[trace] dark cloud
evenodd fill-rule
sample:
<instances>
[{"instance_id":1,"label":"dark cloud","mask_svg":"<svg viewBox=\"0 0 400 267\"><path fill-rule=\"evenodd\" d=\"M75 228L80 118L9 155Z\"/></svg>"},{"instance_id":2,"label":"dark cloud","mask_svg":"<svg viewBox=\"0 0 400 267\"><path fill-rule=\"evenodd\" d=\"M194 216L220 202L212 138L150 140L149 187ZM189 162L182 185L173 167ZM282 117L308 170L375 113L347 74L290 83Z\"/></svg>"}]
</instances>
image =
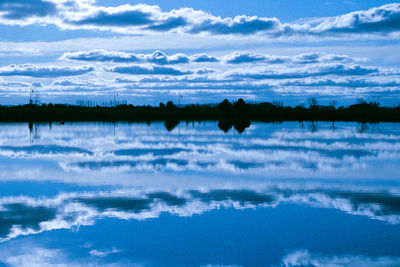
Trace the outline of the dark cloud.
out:
<instances>
[{"instance_id":1,"label":"dark cloud","mask_svg":"<svg viewBox=\"0 0 400 267\"><path fill-rule=\"evenodd\" d=\"M272 18L263 18L243 16L238 16L233 19L219 20L206 20L201 22L197 24L191 25L191 29L187 32L194 33L200 33L205 32L213 34L235 34L248 35L264 31L269 31L277 29L279 25L279 20Z\"/></svg>"},{"instance_id":2,"label":"dark cloud","mask_svg":"<svg viewBox=\"0 0 400 267\"><path fill-rule=\"evenodd\" d=\"M194 72L190 70L185 70L169 67L162 67L158 66L146 67L137 65L133 65L131 66L118 66L111 68L107 69L108 71L125 74L138 75L170 75L175 76L191 74Z\"/></svg>"},{"instance_id":3,"label":"dark cloud","mask_svg":"<svg viewBox=\"0 0 400 267\"><path fill-rule=\"evenodd\" d=\"M363 79L350 79L340 80L334 79L336 80L330 79L319 79L317 80L294 80L285 82L281 85L291 86L295 86L318 87L326 86L343 87L350 87L354 88L361 87L400 87L400 81L388 81L384 82L380 81Z\"/></svg>"},{"instance_id":4,"label":"dark cloud","mask_svg":"<svg viewBox=\"0 0 400 267\"><path fill-rule=\"evenodd\" d=\"M215 201L228 201L226 200L238 201L242 205L249 204L253 204L255 205L271 203L277 200L275 198L273 195L267 195L250 190L212 190L208 192L204 192L193 190L189 192L193 197L199 199L203 202L209 203Z\"/></svg>"},{"instance_id":5,"label":"dark cloud","mask_svg":"<svg viewBox=\"0 0 400 267\"><path fill-rule=\"evenodd\" d=\"M191 216L191 212L187 213L189 207L199 213L222 206L236 208L266 206L274 207L282 203L288 203L298 205L309 205L313 207L333 208L349 214L363 216L396 224L400 224L400 199L398 195L379 191L350 190L337 188L333 190L323 188L281 187L283 186L266 188L260 191L249 189L216 189L200 190L194 189L180 192L154 191L136 192L134 196L127 192L90 192L60 195L52 199L41 197L37 199L26 197L0 198L0 240L14 238L20 235L37 233L48 230L64 228L68 229L76 225L84 225L91 221L109 217L114 217L123 219L130 218L146 219L158 217L161 212L168 212L176 214L188 214L182 216Z\"/></svg>"},{"instance_id":6,"label":"dark cloud","mask_svg":"<svg viewBox=\"0 0 400 267\"><path fill-rule=\"evenodd\" d=\"M128 53L115 51L108 51L99 49L99 50L80 51L64 53L60 58L62 60L69 60L84 61L93 62L97 61L102 62L137 62L142 61L137 54Z\"/></svg>"},{"instance_id":7,"label":"dark cloud","mask_svg":"<svg viewBox=\"0 0 400 267\"><path fill-rule=\"evenodd\" d=\"M151 54L140 54L117 51L109 51L100 49L100 50L79 51L73 52L68 52L63 54L60 58L62 60L68 60L85 61L92 62L96 61L101 62L114 62L121 63L126 62L135 63L133 62L142 63L151 63L159 65L165 65L182 64L189 63L190 60L188 56L180 53L169 56L164 53L160 51L156 51Z\"/></svg>"},{"instance_id":8,"label":"dark cloud","mask_svg":"<svg viewBox=\"0 0 400 267\"><path fill-rule=\"evenodd\" d=\"M254 63L283 64L310 64L336 62L351 62L360 61L363 59L357 58L353 58L345 55L341 55L321 53L308 53L292 56L282 56L266 55L245 51L239 51L223 56L221 60L218 58L204 53L189 56L181 53L171 55L167 55L161 51L156 51L151 54L139 54L120 51L109 51L99 49L101 50L96 50L69 52L63 54L60 58L62 60L67 60L109 62L127 62L150 63L159 65L178 64L185 64L190 62L201 63L213 63L222 61L224 63L231 64Z\"/></svg>"},{"instance_id":9,"label":"dark cloud","mask_svg":"<svg viewBox=\"0 0 400 267\"><path fill-rule=\"evenodd\" d=\"M153 23L150 13L146 13L139 10L131 10L129 11L124 11L116 13L112 13L104 11L100 11L95 14L83 19L74 21L69 21L69 23L77 25L85 25L108 26L116 26L120 27L133 26L137 26L148 25Z\"/></svg>"},{"instance_id":10,"label":"dark cloud","mask_svg":"<svg viewBox=\"0 0 400 267\"><path fill-rule=\"evenodd\" d=\"M343 76L360 76L367 75L375 73L379 73L379 69L375 67L371 67L356 65L332 64L321 64L323 65L304 67L305 68L282 69L267 69L263 70L258 68L253 70L237 71L233 71L227 74L228 77L235 79L255 79L259 80L266 79L290 79L312 77L332 75Z\"/></svg>"},{"instance_id":11,"label":"dark cloud","mask_svg":"<svg viewBox=\"0 0 400 267\"><path fill-rule=\"evenodd\" d=\"M213 56L212 56L205 54L196 54L192 56L191 57L191 62L203 63L208 62L212 63L215 62L219 62L219 59Z\"/></svg>"},{"instance_id":12,"label":"dark cloud","mask_svg":"<svg viewBox=\"0 0 400 267\"><path fill-rule=\"evenodd\" d=\"M266 59L267 58L263 55L258 54L249 52L238 52L234 53L223 58L225 63L234 64L249 63L264 62Z\"/></svg>"},{"instance_id":13,"label":"dark cloud","mask_svg":"<svg viewBox=\"0 0 400 267\"><path fill-rule=\"evenodd\" d=\"M142 155L151 154L155 156L163 156L176 154L182 152L189 152L191 151L187 149L177 148L154 148L142 149L136 148L138 149L122 149L113 151L114 154L120 156L138 156Z\"/></svg>"},{"instance_id":14,"label":"dark cloud","mask_svg":"<svg viewBox=\"0 0 400 267\"><path fill-rule=\"evenodd\" d=\"M182 27L187 25L188 23L185 18L179 17L175 17L177 18L170 18L165 21L163 21L159 23L148 26L147 29L157 31L168 31L177 28Z\"/></svg>"},{"instance_id":15,"label":"dark cloud","mask_svg":"<svg viewBox=\"0 0 400 267\"><path fill-rule=\"evenodd\" d=\"M128 167L134 168L140 166L149 166L154 169L160 169L158 170L165 169L169 164L176 165L182 167L188 165L188 161L183 159L158 158L153 160L126 160L104 161L85 161L74 163L71 165L80 168L94 170L113 168Z\"/></svg>"},{"instance_id":16,"label":"dark cloud","mask_svg":"<svg viewBox=\"0 0 400 267\"><path fill-rule=\"evenodd\" d=\"M13 20L20 20L32 17L44 17L50 15L54 15L57 13L57 9L55 3L47 1L39 0L0 0L0 12L5 14L1 16L6 19Z\"/></svg>"},{"instance_id":17,"label":"dark cloud","mask_svg":"<svg viewBox=\"0 0 400 267\"><path fill-rule=\"evenodd\" d=\"M90 66L76 67L69 67L47 66L41 66L30 64L24 65L12 65L5 67L0 67L0 76L27 76L43 78L61 77L64 76L73 76L85 74L94 70L94 68Z\"/></svg>"},{"instance_id":18,"label":"dark cloud","mask_svg":"<svg viewBox=\"0 0 400 267\"><path fill-rule=\"evenodd\" d=\"M31 229L39 231L41 227L40 224L46 221L50 221L56 218L57 210L54 208L48 208L44 206L38 206L36 207L30 206L24 203L6 203L8 204L3 204L0 213L0 238L6 238L11 232L13 228L18 226L23 230Z\"/></svg>"}]
</instances>

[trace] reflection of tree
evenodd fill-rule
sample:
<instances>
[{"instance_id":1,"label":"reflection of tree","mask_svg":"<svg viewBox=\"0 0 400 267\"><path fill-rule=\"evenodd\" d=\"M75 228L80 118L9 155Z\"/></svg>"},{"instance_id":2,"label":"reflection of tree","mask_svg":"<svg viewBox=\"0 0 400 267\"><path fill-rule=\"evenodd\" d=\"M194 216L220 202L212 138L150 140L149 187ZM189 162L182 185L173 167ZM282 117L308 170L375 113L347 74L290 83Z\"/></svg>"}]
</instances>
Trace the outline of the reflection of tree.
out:
<instances>
[{"instance_id":1,"label":"reflection of tree","mask_svg":"<svg viewBox=\"0 0 400 267\"><path fill-rule=\"evenodd\" d=\"M335 121L332 121L332 123L330 129L333 133L334 132L336 131Z\"/></svg>"},{"instance_id":2,"label":"reflection of tree","mask_svg":"<svg viewBox=\"0 0 400 267\"><path fill-rule=\"evenodd\" d=\"M250 121L243 121L242 120L234 122L234 127L240 134L243 133L246 128L250 127L251 124Z\"/></svg>"},{"instance_id":3,"label":"reflection of tree","mask_svg":"<svg viewBox=\"0 0 400 267\"><path fill-rule=\"evenodd\" d=\"M314 121L313 120L309 126L309 129L311 133L314 133L318 131L318 124Z\"/></svg>"},{"instance_id":4,"label":"reflection of tree","mask_svg":"<svg viewBox=\"0 0 400 267\"><path fill-rule=\"evenodd\" d=\"M35 140L39 139L38 131L39 125L39 123L31 121L29 121L28 124L30 135L30 142L31 144L34 143Z\"/></svg>"},{"instance_id":5,"label":"reflection of tree","mask_svg":"<svg viewBox=\"0 0 400 267\"><path fill-rule=\"evenodd\" d=\"M358 123L357 132L360 133L364 133L368 131L369 129L370 131L370 128L367 123Z\"/></svg>"},{"instance_id":6,"label":"reflection of tree","mask_svg":"<svg viewBox=\"0 0 400 267\"><path fill-rule=\"evenodd\" d=\"M164 123L165 126L168 131L172 131L179 123L179 121L177 120L166 120Z\"/></svg>"},{"instance_id":7,"label":"reflection of tree","mask_svg":"<svg viewBox=\"0 0 400 267\"><path fill-rule=\"evenodd\" d=\"M237 130L238 133L243 133L251 124L251 122L247 120L238 120L234 121L230 120L220 120L218 123L218 127L223 131L226 133L233 127Z\"/></svg>"},{"instance_id":8,"label":"reflection of tree","mask_svg":"<svg viewBox=\"0 0 400 267\"><path fill-rule=\"evenodd\" d=\"M229 120L222 120L218 122L218 125L219 129L220 129L226 133L233 127L233 122Z\"/></svg>"}]
</instances>

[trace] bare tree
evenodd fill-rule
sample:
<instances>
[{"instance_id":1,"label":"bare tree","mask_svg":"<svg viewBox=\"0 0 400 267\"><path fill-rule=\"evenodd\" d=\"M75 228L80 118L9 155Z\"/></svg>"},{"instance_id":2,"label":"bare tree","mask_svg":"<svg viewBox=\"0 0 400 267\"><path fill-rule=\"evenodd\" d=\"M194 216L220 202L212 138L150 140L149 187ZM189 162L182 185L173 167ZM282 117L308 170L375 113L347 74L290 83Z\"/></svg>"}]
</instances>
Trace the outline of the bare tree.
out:
<instances>
[{"instance_id":1,"label":"bare tree","mask_svg":"<svg viewBox=\"0 0 400 267\"><path fill-rule=\"evenodd\" d=\"M318 104L318 102L316 98L314 97L310 97L312 98L308 98L307 101L309 105L310 108L313 108L317 106Z\"/></svg>"}]
</instances>

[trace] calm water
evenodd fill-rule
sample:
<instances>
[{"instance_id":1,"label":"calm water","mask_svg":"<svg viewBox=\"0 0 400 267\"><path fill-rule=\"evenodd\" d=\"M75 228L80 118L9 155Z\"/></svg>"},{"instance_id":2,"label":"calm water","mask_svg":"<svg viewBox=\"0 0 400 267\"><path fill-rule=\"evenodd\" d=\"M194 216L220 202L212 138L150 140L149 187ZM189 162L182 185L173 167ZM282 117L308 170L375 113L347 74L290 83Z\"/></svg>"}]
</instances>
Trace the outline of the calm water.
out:
<instances>
[{"instance_id":1,"label":"calm water","mask_svg":"<svg viewBox=\"0 0 400 267\"><path fill-rule=\"evenodd\" d=\"M57 264L73 265L160 266L359 266L400 266L400 125L387 123L374 125L351 123L307 123L287 122L280 124L257 123L244 130L237 126L226 133L219 128L217 122L171 125L165 126L162 122L147 124L106 123L40 124L0 124L0 264L22 266Z\"/></svg>"}]
</instances>

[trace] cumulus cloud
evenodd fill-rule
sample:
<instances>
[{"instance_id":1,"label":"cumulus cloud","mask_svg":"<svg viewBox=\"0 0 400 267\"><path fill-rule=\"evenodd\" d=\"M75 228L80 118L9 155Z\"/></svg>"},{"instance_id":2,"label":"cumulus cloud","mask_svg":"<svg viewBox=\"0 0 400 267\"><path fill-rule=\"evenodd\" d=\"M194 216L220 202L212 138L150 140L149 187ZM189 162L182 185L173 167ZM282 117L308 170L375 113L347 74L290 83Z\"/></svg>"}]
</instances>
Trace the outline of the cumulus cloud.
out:
<instances>
[{"instance_id":1,"label":"cumulus cloud","mask_svg":"<svg viewBox=\"0 0 400 267\"><path fill-rule=\"evenodd\" d=\"M265 62L267 59L267 57L263 55L255 53L247 52L235 52L235 53L225 56L223 59L225 63L235 64L246 63ZM279 63L283 63L285 61L283 61Z\"/></svg>"},{"instance_id":2,"label":"cumulus cloud","mask_svg":"<svg viewBox=\"0 0 400 267\"><path fill-rule=\"evenodd\" d=\"M238 51L231 54L227 55L222 58L223 62L230 64L253 63L281 64L314 64L318 63L341 62L350 62L365 61L366 59L359 58L355 58L344 55L330 54L316 52L314 53L306 53L293 56L286 56L264 55L262 54L244 51Z\"/></svg>"},{"instance_id":3,"label":"cumulus cloud","mask_svg":"<svg viewBox=\"0 0 400 267\"><path fill-rule=\"evenodd\" d=\"M217 57L211 56L204 53L202 54L196 54L191 56L190 58L191 62L201 63L205 63L210 62L208 63L218 62L220 61Z\"/></svg>"},{"instance_id":4,"label":"cumulus cloud","mask_svg":"<svg viewBox=\"0 0 400 267\"><path fill-rule=\"evenodd\" d=\"M319 64L313 65L297 68L289 68L285 67L279 68L259 67L241 70L234 70L226 72L224 76L235 79L254 79L258 80L265 79L288 79L301 78L321 76L333 75L342 76L360 76L372 74L379 73L379 69L375 67L356 65L354 64L350 65L339 63L335 64Z\"/></svg>"},{"instance_id":5,"label":"cumulus cloud","mask_svg":"<svg viewBox=\"0 0 400 267\"><path fill-rule=\"evenodd\" d=\"M359 11L353 12L339 16L328 18L323 21L312 29L312 32L316 34L321 33L362 33L391 32L400 30L399 24L400 22L400 3L393 3L373 8L363 11Z\"/></svg>"},{"instance_id":6,"label":"cumulus cloud","mask_svg":"<svg viewBox=\"0 0 400 267\"><path fill-rule=\"evenodd\" d=\"M117 51L109 51L101 49L97 50L82 51L72 52L68 52L63 54L60 58L62 60L67 60L88 61L112 62L136 62L140 61L140 57L135 54Z\"/></svg>"},{"instance_id":7,"label":"cumulus cloud","mask_svg":"<svg viewBox=\"0 0 400 267\"><path fill-rule=\"evenodd\" d=\"M78 1L34 0L24 1L20 3L13 0L4 0L0 5L2 12L0 16L0 23L9 25L48 24L54 24L63 29L109 30L124 33L133 34L145 32L164 32L173 31L190 34L233 35L252 35L256 34L269 37L286 37L296 35L303 35L318 36L350 34L385 34L399 31L400 3L389 4L366 10L353 12L338 16L319 19L317 23L306 20L302 23L284 23L276 18L272 18L242 15L222 18L203 11L190 8L175 9L168 12L162 11L160 7L143 4L132 5L128 4L114 7L94 5L94 1Z\"/></svg>"},{"instance_id":8,"label":"cumulus cloud","mask_svg":"<svg viewBox=\"0 0 400 267\"><path fill-rule=\"evenodd\" d=\"M26 76L42 78L49 78L65 76L73 76L85 74L94 71L94 67L91 66L73 67L45 66L41 66L32 64L26 64L22 65L11 65L4 67L0 67L0 76Z\"/></svg>"},{"instance_id":9,"label":"cumulus cloud","mask_svg":"<svg viewBox=\"0 0 400 267\"><path fill-rule=\"evenodd\" d=\"M130 53L118 51L109 51L100 49L98 50L80 51L64 53L60 58L62 60L92 61L106 62L129 63L153 63L159 65L178 64L189 63L189 57L183 54L176 54L168 56L164 53L160 51L156 51L151 54L140 54Z\"/></svg>"},{"instance_id":10,"label":"cumulus cloud","mask_svg":"<svg viewBox=\"0 0 400 267\"><path fill-rule=\"evenodd\" d=\"M223 56L221 59L204 53L200 54L188 55L181 53L171 55L167 55L161 51L156 51L151 54L139 54L120 51L110 51L99 49L101 50L96 50L69 52L64 53L60 58L61 60L65 60L109 62L126 63L124 62L137 63L151 63L159 65L178 64L183 64L191 62L198 63L211 63L222 62L228 64L256 63L279 64L310 64L336 62L351 62L366 61L366 59L349 57L345 55L329 54L316 52L314 53L306 53L293 56L283 56L267 55L245 51L239 51Z\"/></svg>"},{"instance_id":11,"label":"cumulus cloud","mask_svg":"<svg viewBox=\"0 0 400 267\"><path fill-rule=\"evenodd\" d=\"M280 84L283 86L295 86L316 87L329 86L329 87L333 86L338 87L400 87L400 80L396 79L382 81L378 78L379 79L351 79L347 78L341 79L315 79L309 78L311 79L298 79L286 81Z\"/></svg>"},{"instance_id":12,"label":"cumulus cloud","mask_svg":"<svg viewBox=\"0 0 400 267\"><path fill-rule=\"evenodd\" d=\"M142 75L168 75L175 76L191 74L193 73L193 71L169 67L155 66L146 66L133 65L129 66L116 66L111 68L105 69L111 72L122 73L120 74Z\"/></svg>"}]
</instances>

